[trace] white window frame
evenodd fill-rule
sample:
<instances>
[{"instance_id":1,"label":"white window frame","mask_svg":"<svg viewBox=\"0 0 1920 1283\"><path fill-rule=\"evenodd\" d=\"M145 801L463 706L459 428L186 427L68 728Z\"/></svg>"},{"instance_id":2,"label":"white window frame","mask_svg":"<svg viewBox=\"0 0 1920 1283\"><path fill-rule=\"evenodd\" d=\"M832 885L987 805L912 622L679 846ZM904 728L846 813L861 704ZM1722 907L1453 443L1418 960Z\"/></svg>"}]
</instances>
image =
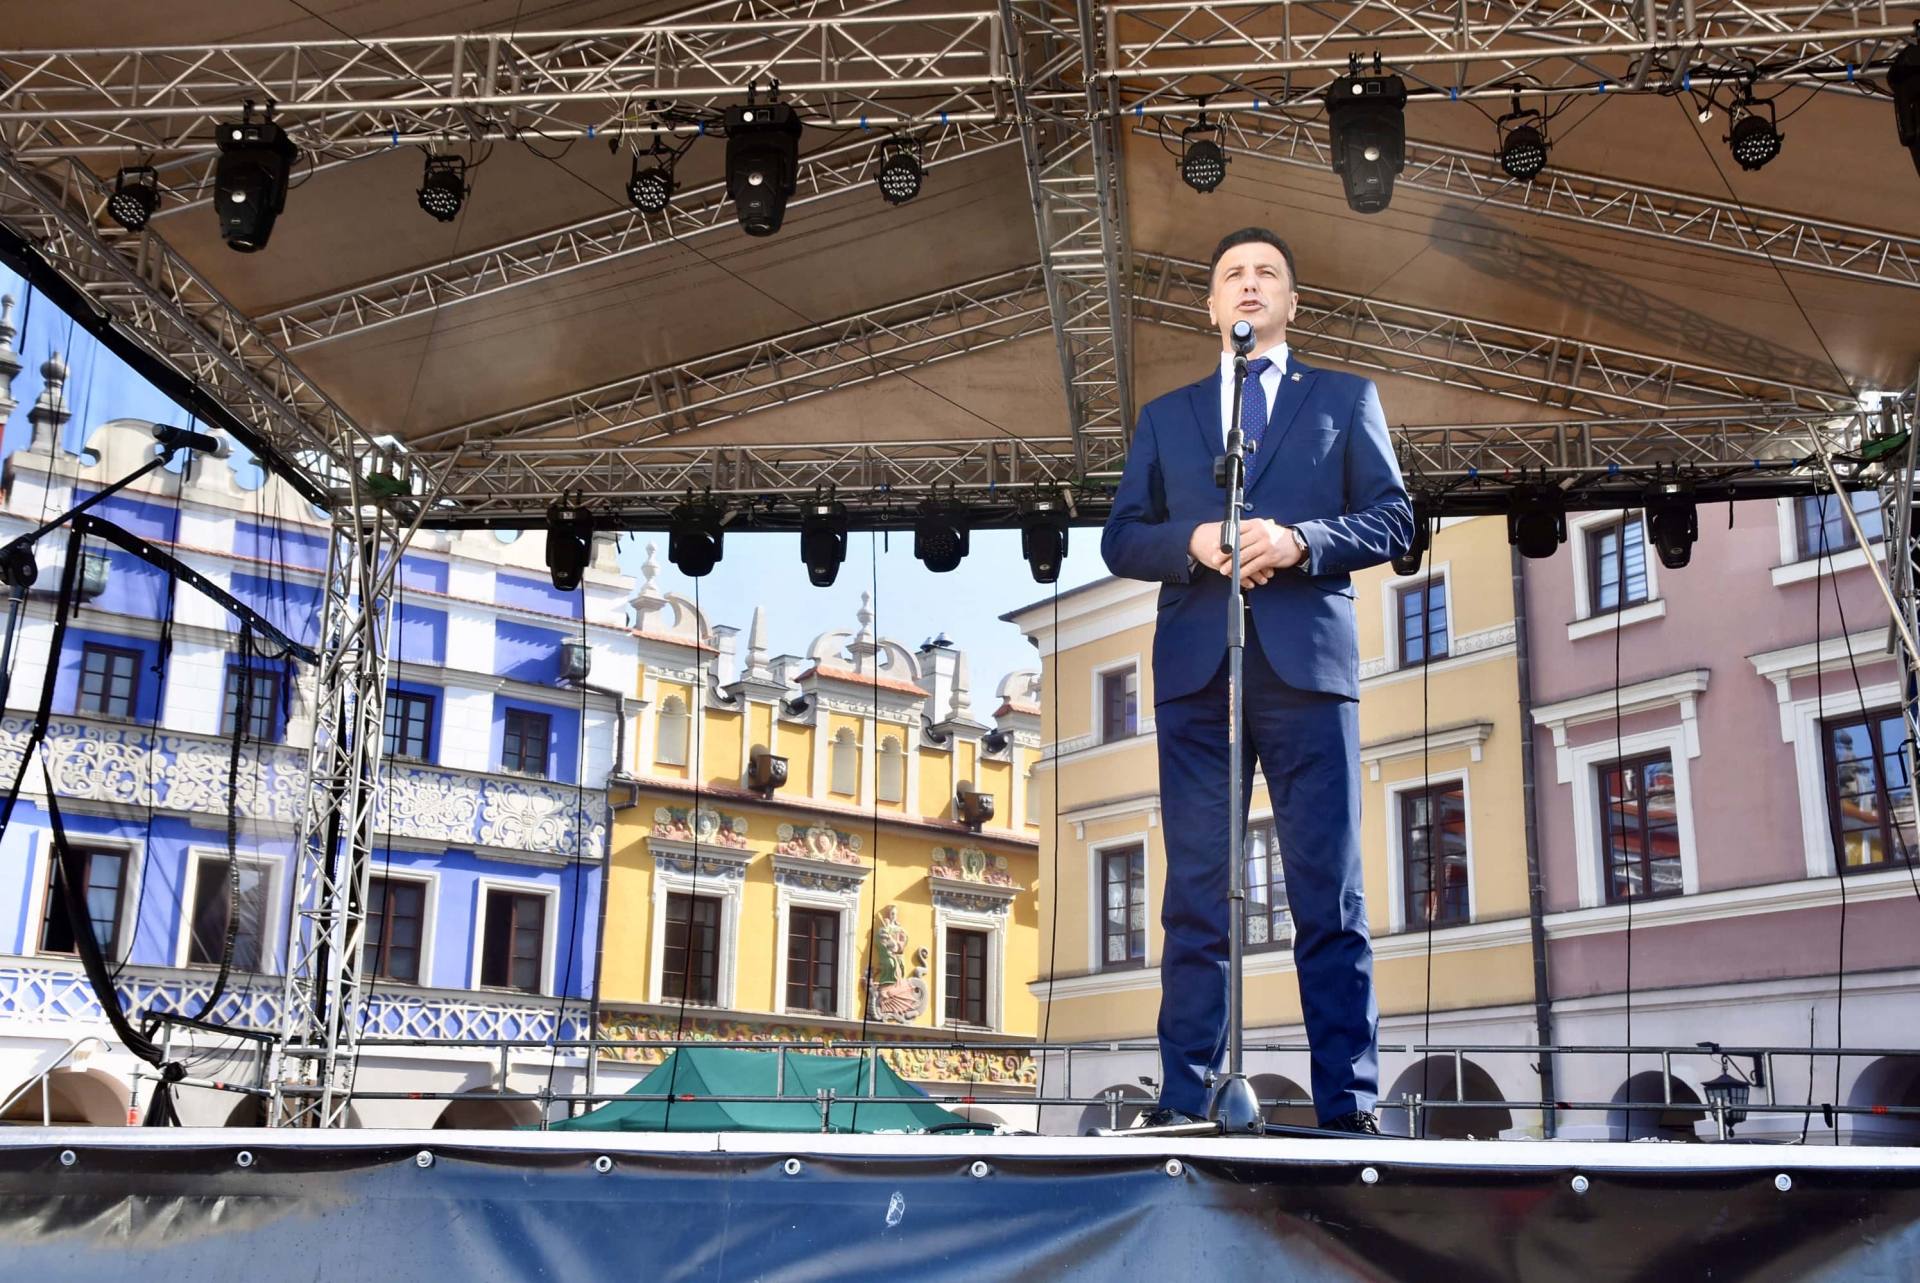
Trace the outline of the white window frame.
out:
<instances>
[{"instance_id":1,"label":"white window frame","mask_svg":"<svg viewBox=\"0 0 1920 1283\"><path fill-rule=\"evenodd\" d=\"M654 761L659 765L689 766L691 739L691 711L687 702L677 694L671 694L661 701L657 715L658 726L654 742ZM667 734L669 720L679 723L678 750L670 747L674 738ZM677 757L668 755L677 751ZM678 704L679 712L673 711Z\"/></svg>"},{"instance_id":2,"label":"white window frame","mask_svg":"<svg viewBox=\"0 0 1920 1283\"><path fill-rule=\"evenodd\" d=\"M1873 713L1900 715L1901 694L1897 683L1878 683L1856 692L1849 681L1843 690L1826 690L1823 699L1809 698L1792 701L1783 712L1783 723L1791 716L1792 734L1808 877L1832 877L1840 874L1832 837L1830 802L1827 786L1823 722Z\"/></svg>"},{"instance_id":3,"label":"white window frame","mask_svg":"<svg viewBox=\"0 0 1920 1283\"><path fill-rule=\"evenodd\" d=\"M258 852L236 851L233 858L265 868L267 874L266 905L260 930L263 974L280 974L283 925L274 908L283 903L282 890L286 862L280 857ZM177 928L174 951L175 967L203 971L212 964L190 963L189 957L193 908L204 863L211 859L225 860L229 856L225 849L195 845L188 848L182 888L180 921Z\"/></svg>"},{"instance_id":4,"label":"white window frame","mask_svg":"<svg viewBox=\"0 0 1920 1283\"><path fill-rule=\"evenodd\" d=\"M390 882L405 881L421 884L426 888L423 902L420 953L420 979L411 982L382 978L376 980L370 971L366 974L368 983L372 983L424 988L433 987L434 944L437 933L434 928L436 922L441 878L434 872L408 869L394 870L383 869L372 875L383 878Z\"/></svg>"},{"instance_id":5,"label":"white window frame","mask_svg":"<svg viewBox=\"0 0 1920 1283\"><path fill-rule=\"evenodd\" d=\"M1148 831L1142 830L1135 833L1102 839L1088 846L1087 876L1088 890L1088 971L1093 972L1124 971L1155 968L1158 964L1154 952L1152 925L1154 919L1151 848ZM1148 913L1144 958L1141 969L1125 966L1107 967L1101 951L1101 931L1105 914L1103 868L1104 856L1114 849L1137 846L1142 850L1145 882L1143 894Z\"/></svg>"},{"instance_id":6,"label":"white window frame","mask_svg":"<svg viewBox=\"0 0 1920 1283\"><path fill-rule=\"evenodd\" d=\"M1386 577L1381 584L1381 612L1383 643L1382 655L1388 672L1401 670L1399 598L1404 588L1424 585L1430 577L1442 588L1447 619L1448 653L1444 658L1453 658L1453 643L1457 635L1450 561L1441 561L1413 575Z\"/></svg>"},{"instance_id":7,"label":"white window frame","mask_svg":"<svg viewBox=\"0 0 1920 1283\"><path fill-rule=\"evenodd\" d=\"M1646 510L1615 508L1570 515L1568 519L1568 541L1572 558L1575 618L1567 627L1568 640L1578 640L1665 616L1667 607L1659 589L1658 576L1659 557L1648 537ZM1594 529L1620 520L1623 512L1640 517L1648 595L1645 603L1597 614L1591 596L1591 580L1587 536Z\"/></svg>"},{"instance_id":8,"label":"white window frame","mask_svg":"<svg viewBox=\"0 0 1920 1283\"><path fill-rule=\"evenodd\" d=\"M467 988L476 992L541 996L553 996L558 932L559 887L538 882L488 876L477 879L475 885L475 910ZM487 911L487 897L495 890L515 894L535 894L545 897L548 903L543 919L542 966L540 986L536 994L509 987L484 986L481 982Z\"/></svg>"},{"instance_id":9,"label":"white window frame","mask_svg":"<svg viewBox=\"0 0 1920 1283\"><path fill-rule=\"evenodd\" d=\"M653 880L651 945L649 968L649 1002L679 1002L678 997L664 996L664 947L669 914L669 893L716 897L720 900L719 948L714 1007L730 1009L735 1005L738 933L744 885L744 877L725 877L710 873L698 876L662 865L656 857ZM705 1004L689 1001L688 1006L705 1008Z\"/></svg>"},{"instance_id":10,"label":"white window frame","mask_svg":"<svg viewBox=\"0 0 1920 1283\"><path fill-rule=\"evenodd\" d=\"M1580 904L1583 909L1608 905L1605 893L1605 854L1600 847L1601 820L1598 781L1602 768L1621 761L1665 750L1673 764L1683 895L1696 895L1700 889L1689 762L1699 752L1685 725L1675 725L1613 739L1609 738L1568 750L1573 766L1572 783L1585 794L1575 798L1573 808Z\"/></svg>"},{"instance_id":11,"label":"white window frame","mask_svg":"<svg viewBox=\"0 0 1920 1283\"><path fill-rule=\"evenodd\" d=\"M945 1012L946 985L945 960L948 929L982 932L988 934L986 998L987 1029L998 1032L1004 1028L1004 995L1006 924L1011 908L997 914L945 907L936 901L934 908L933 1024L939 1028L970 1029L978 1027L959 1022L949 1022Z\"/></svg>"},{"instance_id":12,"label":"white window frame","mask_svg":"<svg viewBox=\"0 0 1920 1283\"><path fill-rule=\"evenodd\" d=\"M883 735L875 755L876 771L876 797L878 801L889 803L904 803L906 799L906 784L908 771L905 741L901 735ZM889 797L886 767L890 761L897 761L899 768L897 795ZM895 753L887 753L887 746L890 742L895 746Z\"/></svg>"},{"instance_id":13,"label":"white window frame","mask_svg":"<svg viewBox=\"0 0 1920 1283\"><path fill-rule=\"evenodd\" d=\"M69 844L91 849L109 849L123 854L127 861L116 932L119 949L110 961L120 963L126 961L137 928L140 886L146 872L145 845L133 839L116 836L99 836L69 832ZM52 830L36 833L32 856L28 862L31 876L22 952L25 956L78 960L78 954L42 951L46 913L52 908L51 884L52 866L57 857Z\"/></svg>"},{"instance_id":14,"label":"white window frame","mask_svg":"<svg viewBox=\"0 0 1920 1283\"><path fill-rule=\"evenodd\" d=\"M1090 720L1091 744L1095 746L1136 741L1149 729L1149 710L1145 702L1145 681L1140 655L1136 653L1093 668L1091 674L1090 705L1091 713ZM1135 675L1136 691L1136 729L1132 735L1108 737L1104 723L1103 681L1106 675L1123 669L1131 669Z\"/></svg>"},{"instance_id":15,"label":"white window frame","mask_svg":"<svg viewBox=\"0 0 1920 1283\"><path fill-rule=\"evenodd\" d=\"M1434 931L1443 932L1478 922L1477 875L1474 852L1472 790L1469 771L1454 769L1387 783L1384 798L1388 859L1387 893L1389 898L1389 934L1409 930L1404 904L1406 887L1405 856L1401 819L1403 795L1438 785L1457 783L1462 789L1465 827L1468 898L1468 917L1466 922L1434 926Z\"/></svg>"},{"instance_id":16,"label":"white window frame","mask_svg":"<svg viewBox=\"0 0 1920 1283\"><path fill-rule=\"evenodd\" d=\"M776 1014L790 1014L786 1001L790 913L793 908L825 910L837 913L840 919L838 958L835 987L834 1011L830 1013L803 1011L793 1014L846 1019L852 1008L849 1001L854 967L854 942L851 924L859 910L860 897L858 887L844 893L796 887L780 882L776 896L777 929L776 938L776 983L774 1009Z\"/></svg>"},{"instance_id":17,"label":"white window frame","mask_svg":"<svg viewBox=\"0 0 1920 1283\"><path fill-rule=\"evenodd\" d=\"M1800 558L1798 522L1795 498L1782 498L1775 501L1779 542L1780 562L1770 572L1771 583L1776 587L1809 581L1822 574L1835 575L1867 565L1869 557L1884 564L1887 542L1884 537L1864 547L1856 546L1824 556Z\"/></svg>"}]
</instances>

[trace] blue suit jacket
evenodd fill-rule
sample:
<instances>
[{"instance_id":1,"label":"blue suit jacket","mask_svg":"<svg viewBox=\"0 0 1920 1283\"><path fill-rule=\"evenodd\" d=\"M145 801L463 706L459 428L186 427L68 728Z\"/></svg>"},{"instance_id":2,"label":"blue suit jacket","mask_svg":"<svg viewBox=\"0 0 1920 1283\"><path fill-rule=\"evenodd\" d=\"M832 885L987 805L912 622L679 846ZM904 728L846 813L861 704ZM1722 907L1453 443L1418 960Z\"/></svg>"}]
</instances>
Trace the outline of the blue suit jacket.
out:
<instances>
[{"instance_id":1,"label":"blue suit jacket","mask_svg":"<svg viewBox=\"0 0 1920 1283\"><path fill-rule=\"evenodd\" d=\"M1291 354L1264 440L1250 464L1247 493L1250 515L1297 527L1309 546L1309 570L1281 572L1246 594L1260 645L1276 674L1292 687L1357 698L1357 653L1350 573L1388 560L1409 548L1413 532L1411 507L1393 455L1377 390L1368 378L1306 366ZM1226 648L1227 576L1202 567L1190 571L1189 541L1195 525L1222 519L1226 493L1213 479L1214 459L1223 453L1218 373L1153 400L1143 410L1102 540L1103 560L1116 576L1161 582L1153 659L1156 703L1203 688L1217 670Z\"/></svg>"}]
</instances>

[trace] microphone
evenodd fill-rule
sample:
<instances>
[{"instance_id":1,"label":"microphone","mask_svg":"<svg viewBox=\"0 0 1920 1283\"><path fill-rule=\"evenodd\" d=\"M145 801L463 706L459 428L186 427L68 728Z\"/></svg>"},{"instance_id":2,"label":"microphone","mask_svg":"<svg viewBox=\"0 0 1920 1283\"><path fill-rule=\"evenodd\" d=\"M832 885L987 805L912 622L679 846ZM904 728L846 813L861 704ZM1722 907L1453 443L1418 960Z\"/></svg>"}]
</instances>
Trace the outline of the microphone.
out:
<instances>
[{"instance_id":1,"label":"microphone","mask_svg":"<svg viewBox=\"0 0 1920 1283\"><path fill-rule=\"evenodd\" d=\"M1232 348L1236 355L1243 356L1250 354L1254 339L1254 332L1250 322L1240 319L1232 325L1230 332Z\"/></svg>"},{"instance_id":2,"label":"microphone","mask_svg":"<svg viewBox=\"0 0 1920 1283\"><path fill-rule=\"evenodd\" d=\"M223 459L228 457L230 448L226 440L220 437L174 426L156 423L152 427L152 434L163 450L170 452L185 449Z\"/></svg>"}]
</instances>

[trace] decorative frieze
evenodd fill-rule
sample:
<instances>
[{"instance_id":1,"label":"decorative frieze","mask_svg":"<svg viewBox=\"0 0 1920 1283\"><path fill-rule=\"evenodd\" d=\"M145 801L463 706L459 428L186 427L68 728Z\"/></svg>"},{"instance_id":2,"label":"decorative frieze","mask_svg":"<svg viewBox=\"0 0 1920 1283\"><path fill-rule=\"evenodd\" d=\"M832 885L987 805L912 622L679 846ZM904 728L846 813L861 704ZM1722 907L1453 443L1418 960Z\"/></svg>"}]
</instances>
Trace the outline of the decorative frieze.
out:
<instances>
[{"instance_id":1,"label":"decorative frieze","mask_svg":"<svg viewBox=\"0 0 1920 1283\"><path fill-rule=\"evenodd\" d=\"M707 807L662 807L655 808L653 828L646 840L659 869L705 879L741 880L754 854L747 846L748 821Z\"/></svg>"},{"instance_id":2,"label":"decorative frieze","mask_svg":"<svg viewBox=\"0 0 1920 1283\"><path fill-rule=\"evenodd\" d=\"M929 878L935 906L953 911L1003 915L1022 889L1014 879L1008 860L1004 855L993 855L977 847L950 848L942 846L933 848L929 871Z\"/></svg>"}]
</instances>

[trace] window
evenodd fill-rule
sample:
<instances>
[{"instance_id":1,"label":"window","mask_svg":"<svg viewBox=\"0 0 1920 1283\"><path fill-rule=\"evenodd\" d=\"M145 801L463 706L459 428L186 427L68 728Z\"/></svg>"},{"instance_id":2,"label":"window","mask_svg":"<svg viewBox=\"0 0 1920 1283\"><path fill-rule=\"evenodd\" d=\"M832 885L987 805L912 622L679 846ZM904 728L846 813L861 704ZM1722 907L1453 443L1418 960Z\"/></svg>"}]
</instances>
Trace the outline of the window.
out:
<instances>
[{"instance_id":1,"label":"window","mask_svg":"<svg viewBox=\"0 0 1920 1283\"><path fill-rule=\"evenodd\" d=\"M1607 874L1606 892L1609 903L1681 893L1684 886L1678 829L1674 773L1670 754L1658 753L1605 766L1599 771L1602 841Z\"/></svg>"},{"instance_id":2,"label":"window","mask_svg":"<svg viewBox=\"0 0 1920 1283\"><path fill-rule=\"evenodd\" d=\"M72 851L84 867L83 886L94 937L107 959L117 958L118 935L128 864L127 854L121 850L76 848ZM40 948L43 952L73 954L78 951L60 886L60 862L56 852L50 852L48 883Z\"/></svg>"},{"instance_id":3,"label":"window","mask_svg":"<svg viewBox=\"0 0 1920 1283\"><path fill-rule=\"evenodd\" d=\"M786 1007L788 1011L810 1011L827 1015L837 1015L837 983L840 913L829 910L793 908L789 916Z\"/></svg>"},{"instance_id":4,"label":"window","mask_svg":"<svg viewBox=\"0 0 1920 1283\"><path fill-rule=\"evenodd\" d=\"M1136 735L1138 731L1137 707L1138 697L1138 667L1131 666L1103 673L1100 678L1101 700L1100 742L1105 743Z\"/></svg>"},{"instance_id":5,"label":"window","mask_svg":"<svg viewBox=\"0 0 1920 1283\"><path fill-rule=\"evenodd\" d=\"M269 871L263 864L242 860L236 865L224 856L202 858L197 861L190 920L187 959L188 964L217 966L221 962L230 925L234 932L231 969L242 972L258 972L262 967L270 896Z\"/></svg>"},{"instance_id":6,"label":"window","mask_svg":"<svg viewBox=\"0 0 1920 1283\"><path fill-rule=\"evenodd\" d=\"M410 691L388 690L385 707L384 748L387 757L425 762L430 760L435 700L432 695Z\"/></svg>"},{"instance_id":7,"label":"window","mask_svg":"<svg viewBox=\"0 0 1920 1283\"><path fill-rule=\"evenodd\" d=\"M138 689L138 670L142 657L139 651L86 642L83 649L77 711L109 718L132 718L135 713Z\"/></svg>"},{"instance_id":8,"label":"window","mask_svg":"<svg viewBox=\"0 0 1920 1283\"><path fill-rule=\"evenodd\" d=\"M1249 950L1266 950L1289 946L1292 936L1282 858L1274 826L1270 821L1255 824L1248 831L1245 852L1246 869L1245 948Z\"/></svg>"},{"instance_id":9,"label":"window","mask_svg":"<svg viewBox=\"0 0 1920 1283\"><path fill-rule=\"evenodd\" d=\"M1623 520L1587 527L1583 533L1587 543L1588 589L1592 615L1600 615L1649 601L1646 547L1640 515L1632 515Z\"/></svg>"},{"instance_id":10,"label":"window","mask_svg":"<svg viewBox=\"0 0 1920 1283\"><path fill-rule=\"evenodd\" d=\"M709 1005L717 1003L721 901L717 898L670 892L668 898L666 931L663 954L662 1001L681 1001Z\"/></svg>"},{"instance_id":11,"label":"window","mask_svg":"<svg viewBox=\"0 0 1920 1283\"><path fill-rule=\"evenodd\" d=\"M1837 867L1843 874L1912 862L1916 839L1912 825L1912 785L1904 749L1905 732L1901 713L1896 709L1828 723L1823 727L1828 803Z\"/></svg>"},{"instance_id":12,"label":"window","mask_svg":"<svg viewBox=\"0 0 1920 1283\"><path fill-rule=\"evenodd\" d=\"M832 792L850 796L858 795L859 750L854 731L847 727L842 727L834 736L830 750L831 779L830 788Z\"/></svg>"},{"instance_id":13,"label":"window","mask_svg":"<svg viewBox=\"0 0 1920 1283\"><path fill-rule=\"evenodd\" d=\"M1401 588L1398 594L1399 659L1401 666L1411 666L1446 657L1448 653L1448 628L1445 579L1436 575L1430 579Z\"/></svg>"},{"instance_id":14,"label":"window","mask_svg":"<svg viewBox=\"0 0 1920 1283\"><path fill-rule=\"evenodd\" d=\"M1456 781L1400 794L1400 829L1406 925L1411 929L1465 923L1470 919L1464 786Z\"/></svg>"},{"instance_id":15,"label":"window","mask_svg":"<svg viewBox=\"0 0 1920 1283\"><path fill-rule=\"evenodd\" d=\"M549 715L521 709L507 708L504 715L501 770L508 772L543 778L548 775L548 744L550 736L551 719Z\"/></svg>"},{"instance_id":16,"label":"window","mask_svg":"<svg viewBox=\"0 0 1920 1283\"><path fill-rule=\"evenodd\" d=\"M370 881L363 949L363 968L374 978L419 984L424 926L426 887L422 882L375 876Z\"/></svg>"},{"instance_id":17,"label":"window","mask_svg":"<svg viewBox=\"0 0 1920 1283\"><path fill-rule=\"evenodd\" d=\"M280 675L272 670L232 666L227 669L222 721L222 736L231 736L244 706L244 736L256 742L268 742L278 739Z\"/></svg>"},{"instance_id":18,"label":"window","mask_svg":"<svg viewBox=\"0 0 1920 1283\"><path fill-rule=\"evenodd\" d=\"M542 992L542 957L545 940L546 897L542 894L489 890L487 894L480 971L480 985L491 988L508 988L533 993Z\"/></svg>"},{"instance_id":19,"label":"window","mask_svg":"<svg viewBox=\"0 0 1920 1283\"><path fill-rule=\"evenodd\" d=\"M1836 497L1831 495L1799 496L1795 501L1798 555L1801 560L1813 558L1824 552L1830 554L1858 546L1851 526ZM1869 490L1851 492L1849 497L1861 528L1870 543L1884 540L1884 522L1879 493Z\"/></svg>"},{"instance_id":20,"label":"window","mask_svg":"<svg viewBox=\"0 0 1920 1283\"><path fill-rule=\"evenodd\" d=\"M889 736L883 739L878 761L879 768L877 781L878 799L883 802L902 802L904 798L906 761L903 748L898 738Z\"/></svg>"},{"instance_id":21,"label":"window","mask_svg":"<svg viewBox=\"0 0 1920 1283\"><path fill-rule=\"evenodd\" d=\"M658 763L669 765L686 765L688 760L689 718L686 703L679 696L669 696L663 702L659 713L658 734L655 756Z\"/></svg>"},{"instance_id":22,"label":"window","mask_svg":"<svg viewBox=\"0 0 1920 1283\"><path fill-rule=\"evenodd\" d=\"M1135 846L1101 853L1100 859L1104 912L1101 927L1101 965L1103 969L1117 969L1144 965L1146 950L1146 873L1144 848Z\"/></svg>"},{"instance_id":23,"label":"window","mask_svg":"<svg viewBox=\"0 0 1920 1283\"><path fill-rule=\"evenodd\" d=\"M987 979L988 932L973 930L949 929L946 933L944 977L945 1019L949 1022L983 1026L988 1025Z\"/></svg>"}]
</instances>

